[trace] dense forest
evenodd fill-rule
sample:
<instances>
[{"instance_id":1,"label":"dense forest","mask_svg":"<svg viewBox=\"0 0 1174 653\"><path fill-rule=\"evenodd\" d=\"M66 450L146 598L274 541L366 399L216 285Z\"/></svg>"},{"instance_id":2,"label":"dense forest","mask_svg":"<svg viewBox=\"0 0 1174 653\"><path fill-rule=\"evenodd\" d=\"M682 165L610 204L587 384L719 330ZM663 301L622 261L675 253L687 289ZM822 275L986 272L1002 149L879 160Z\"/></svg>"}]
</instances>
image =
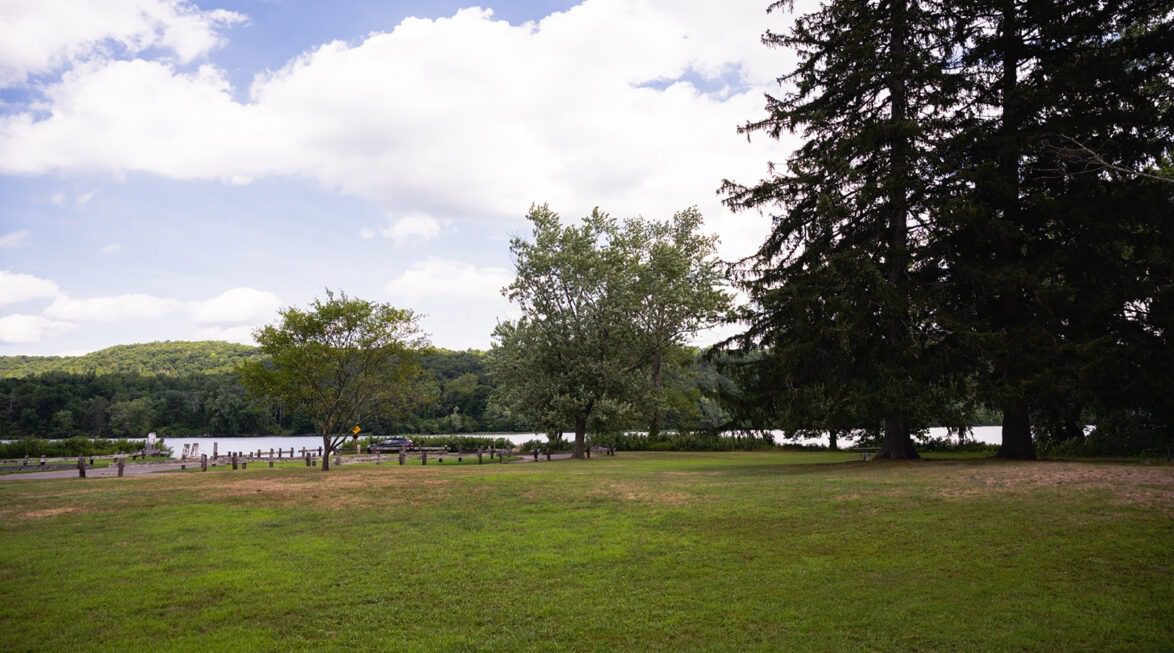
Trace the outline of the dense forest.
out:
<instances>
[{"instance_id":1,"label":"dense forest","mask_svg":"<svg viewBox=\"0 0 1174 653\"><path fill-rule=\"evenodd\" d=\"M222 342L160 342L113 347L79 357L0 356L0 438L41 437L140 437L150 431L172 436L215 435L300 434L316 430L305 415L253 399L243 390L233 370L240 362L260 356L255 348ZM361 421L367 433L449 433L531 431L533 425L490 404L493 385L486 370L484 352L431 349L421 359L424 377L413 405L390 407L382 414L369 415ZM716 390L722 379L694 350L680 350L668 370L666 384L670 389L665 423L671 428L697 429L722 427L725 417L704 390Z\"/></svg>"}]
</instances>

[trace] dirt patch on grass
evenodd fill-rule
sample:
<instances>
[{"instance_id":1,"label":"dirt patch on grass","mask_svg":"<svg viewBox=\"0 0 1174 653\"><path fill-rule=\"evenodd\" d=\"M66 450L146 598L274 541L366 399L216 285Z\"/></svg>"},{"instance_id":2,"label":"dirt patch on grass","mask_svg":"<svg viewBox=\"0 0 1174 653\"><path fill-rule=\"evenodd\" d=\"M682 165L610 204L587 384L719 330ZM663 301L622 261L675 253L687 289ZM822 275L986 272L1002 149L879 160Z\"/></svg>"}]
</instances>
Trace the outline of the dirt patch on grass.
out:
<instances>
[{"instance_id":1,"label":"dirt patch on grass","mask_svg":"<svg viewBox=\"0 0 1174 653\"><path fill-rule=\"evenodd\" d=\"M956 497L973 497L1004 493L1013 493L1047 489L1058 489L1078 491L1103 491L1108 493L1116 503L1151 506L1174 514L1174 468L1161 466L1123 465L1092 463L1064 463L1042 461L997 463L969 466L954 466L945 471L954 482L938 491L939 496Z\"/></svg>"},{"instance_id":2,"label":"dirt patch on grass","mask_svg":"<svg viewBox=\"0 0 1174 653\"><path fill-rule=\"evenodd\" d=\"M52 517L77 511L78 509L74 507L58 507L56 508L51 508L24 512L19 514L20 517L28 519L38 519Z\"/></svg>"},{"instance_id":3,"label":"dirt patch on grass","mask_svg":"<svg viewBox=\"0 0 1174 653\"><path fill-rule=\"evenodd\" d=\"M666 489L635 482L619 481L604 484L592 490L588 495L594 498L607 498L615 500L640 502L657 505L673 506L684 505L694 499L693 495L682 491Z\"/></svg>"},{"instance_id":4,"label":"dirt patch on grass","mask_svg":"<svg viewBox=\"0 0 1174 653\"><path fill-rule=\"evenodd\" d=\"M450 480L416 473L403 475L371 470L358 470L309 476L305 475L266 477L211 479L189 490L201 499L216 500L237 498L258 500L268 504L281 505L303 504L317 508L339 509L388 504L429 505L445 500L449 493Z\"/></svg>"}]
</instances>

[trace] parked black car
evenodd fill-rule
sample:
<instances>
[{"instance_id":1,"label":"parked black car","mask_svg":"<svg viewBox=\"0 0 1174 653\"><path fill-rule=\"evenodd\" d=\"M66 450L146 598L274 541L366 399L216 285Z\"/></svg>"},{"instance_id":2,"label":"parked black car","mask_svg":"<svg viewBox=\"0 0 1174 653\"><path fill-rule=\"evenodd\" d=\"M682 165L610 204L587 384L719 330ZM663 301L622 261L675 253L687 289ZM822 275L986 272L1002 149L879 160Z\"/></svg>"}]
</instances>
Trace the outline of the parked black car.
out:
<instances>
[{"instance_id":1,"label":"parked black car","mask_svg":"<svg viewBox=\"0 0 1174 653\"><path fill-rule=\"evenodd\" d=\"M397 453L401 448L410 449L415 445L411 439L402 437L394 437L372 444L367 447L367 453Z\"/></svg>"}]
</instances>

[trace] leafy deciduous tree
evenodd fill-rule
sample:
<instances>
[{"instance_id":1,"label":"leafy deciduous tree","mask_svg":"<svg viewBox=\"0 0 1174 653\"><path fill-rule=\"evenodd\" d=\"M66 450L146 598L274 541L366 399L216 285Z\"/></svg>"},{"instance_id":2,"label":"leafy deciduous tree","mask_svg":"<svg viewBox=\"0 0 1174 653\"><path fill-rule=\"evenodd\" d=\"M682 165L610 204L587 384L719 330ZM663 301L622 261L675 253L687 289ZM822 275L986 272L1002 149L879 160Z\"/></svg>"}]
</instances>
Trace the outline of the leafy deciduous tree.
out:
<instances>
[{"instance_id":1,"label":"leafy deciduous tree","mask_svg":"<svg viewBox=\"0 0 1174 653\"><path fill-rule=\"evenodd\" d=\"M315 299L305 311L294 307L282 309L278 323L255 330L254 336L268 360L243 363L240 369L241 383L254 394L276 400L288 407L301 410L312 420L322 436L324 446L323 471L329 470L329 455L338 449L350 432L351 427L384 404L397 402L412 392L420 373L419 355L428 342L418 327L418 316L411 311L327 291L325 300Z\"/></svg>"}]
</instances>

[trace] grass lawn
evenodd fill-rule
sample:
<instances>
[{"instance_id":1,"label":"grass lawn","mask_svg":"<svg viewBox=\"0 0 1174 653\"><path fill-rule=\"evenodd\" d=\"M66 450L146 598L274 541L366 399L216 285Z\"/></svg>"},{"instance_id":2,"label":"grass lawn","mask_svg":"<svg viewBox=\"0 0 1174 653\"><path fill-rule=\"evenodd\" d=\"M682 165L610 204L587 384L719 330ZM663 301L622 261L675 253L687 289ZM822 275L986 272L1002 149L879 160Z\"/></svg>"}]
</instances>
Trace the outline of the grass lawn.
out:
<instances>
[{"instance_id":1,"label":"grass lawn","mask_svg":"<svg viewBox=\"0 0 1174 653\"><path fill-rule=\"evenodd\" d=\"M851 454L798 453L628 454L576 462L500 465L346 465L328 474L304 467L255 465L245 472L162 474L118 479L0 482L0 650L824 650L1045 650L1049 651L1174 650L1174 466L949 459L908 464L855 461Z\"/></svg>"}]
</instances>

